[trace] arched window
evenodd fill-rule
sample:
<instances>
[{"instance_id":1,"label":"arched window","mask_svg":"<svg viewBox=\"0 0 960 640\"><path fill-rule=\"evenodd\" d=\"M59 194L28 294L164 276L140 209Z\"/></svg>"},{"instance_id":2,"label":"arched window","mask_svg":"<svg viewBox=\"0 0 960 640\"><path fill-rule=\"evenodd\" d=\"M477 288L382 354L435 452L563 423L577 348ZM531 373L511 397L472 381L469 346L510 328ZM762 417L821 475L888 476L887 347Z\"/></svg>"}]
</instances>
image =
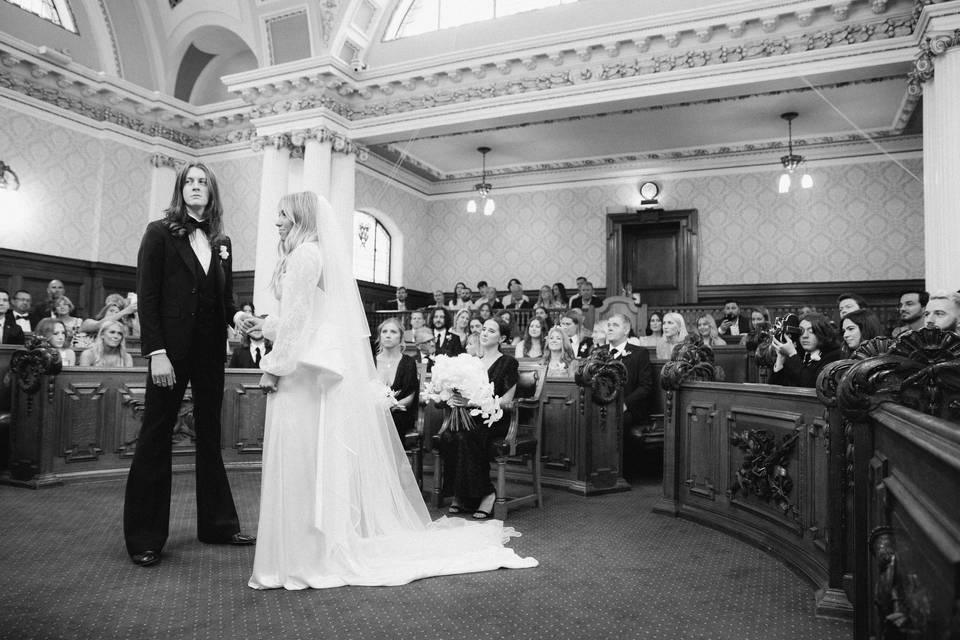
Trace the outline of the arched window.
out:
<instances>
[{"instance_id":1,"label":"arched window","mask_svg":"<svg viewBox=\"0 0 960 640\"><path fill-rule=\"evenodd\" d=\"M402 0L397 6L383 39L390 40L431 32L450 27L502 17L522 12L577 2L579 0Z\"/></svg>"},{"instance_id":2,"label":"arched window","mask_svg":"<svg viewBox=\"0 0 960 640\"><path fill-rule=\"evenodd\" d=\"M392 241L391 236L382 223L370 214L360 211L355 211L353 227L353 252L354 276L358 279L381 284L390 284L390 277Z\"/></svg>"},{"instance_id":3,"label":"arched window","mask_svg":"<svg viewBox=\"0 0 960 640\"><path fill-rule=\"evenodd\" d=\"M78 33L75 21L67 0L4 0L7 2L18 6L42 18L74 33Z\"/></svg>"}]
</instances>

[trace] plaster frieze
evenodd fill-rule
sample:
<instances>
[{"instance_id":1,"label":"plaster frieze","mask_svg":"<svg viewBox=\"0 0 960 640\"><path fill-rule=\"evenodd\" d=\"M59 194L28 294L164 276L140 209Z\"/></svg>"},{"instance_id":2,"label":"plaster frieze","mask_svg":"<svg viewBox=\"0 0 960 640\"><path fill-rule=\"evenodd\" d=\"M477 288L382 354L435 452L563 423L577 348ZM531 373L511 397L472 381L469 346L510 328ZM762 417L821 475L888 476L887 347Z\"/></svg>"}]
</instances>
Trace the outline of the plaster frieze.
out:
<instances>
[{"instance_id":1,"label":"plaster frieze","mask_svg":"<svg viewBox=\"0 0 960 640\"><path fill-rule=\"evenodd\" d=\"M303 151L307 142L314 140L321 143L329 142L331 150L336 153L353 154L361 161L366 160L368 152L367 148L353 141L343 134L324 127L313 127L313 128L253 137L250 142L250 148L257 153L267 147L291 150L291 157L303 157Z\"/></svg>"},{"instance_id":2,"label":"plaster frieze","mask_svg":"<svg viewBox=\"0 0 960 640\"><path fill-rule=\"evenodd\" d=\"M935 59L960 44L960 3L934 0L916 0L915 13L917 24L915 35L917 51L913 61L913 68L908 75L909 81L908 92L911 96L918 97L923 93L923 84L934 78Z\"/></svg>"},{"instance_id":3,"label":"plaster frieze","mask_svg":"<svg viewBox=\"0 0 960 640\"><path fill-rule=\"evenodd\" d=\"M806 52L823 52L825 56L847 57L842 47L906 37L913 33L914 17L909 13L868 22L846 23L828 28L749 40L717 42L714 46L698 47L677 51L671 50L669 40L666 47L649 51L646 55L625 57L619 53L624 47L598 44L595 48L609 54L598 58L588 55L594 48L580 49L574 64L567 58L549 58L547 53L512 60L481 62L467 68L457 68L452 80L448 71L439 70L400 80L379 81L360 86L347 78L332 79L339 71L328 66L312 77L301 76L301 86L311 87L304 94L271 101L276 85L286 79L277 80L258 88L245 83L242 93L244 99L255 103L253 113L258 117L324 107L352 121L431 109L444 106L555 90L559 88L633 78L639 79L673 71L714 67L746 61L761 61ZM537 60L560 61L538 72ZM849 10L849 2L831 6L831 11ZM491 77L485 71L492 67L499 72ZM622 57L618 60L610 60L612 50Z\"/></svg>"},{"instance_id":4,"label":"plaster frieze","mask_svg":"<svg viewBox=\"0 0 960 640\"><path fill-rule=\"evenodd\" d=\"M153 167L158 169L163 168L170 168L178 171L185 161L162 153L157 152L152 154L150 157L150 162Z\"/></svg>"}]
</instances>

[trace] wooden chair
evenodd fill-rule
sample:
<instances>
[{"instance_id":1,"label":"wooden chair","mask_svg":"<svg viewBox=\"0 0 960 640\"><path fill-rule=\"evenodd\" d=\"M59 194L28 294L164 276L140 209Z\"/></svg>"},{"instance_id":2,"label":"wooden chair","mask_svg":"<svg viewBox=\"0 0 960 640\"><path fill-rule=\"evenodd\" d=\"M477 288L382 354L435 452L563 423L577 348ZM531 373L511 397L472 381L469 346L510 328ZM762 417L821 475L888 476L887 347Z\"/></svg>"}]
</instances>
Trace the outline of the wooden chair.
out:
<instances>
[{"instance_id":1,"label":"wooden chair","mask_svg":"<svg viewBox=\"0 0 960 640\"><path fill-rule=\"evenodd\" d=\"M531 502L542 508L541 465L542 418L542 393L546 376L546 367L536 363L522 362L520 367L514 400L504 407L504 413L510 417L510 425L506 436L491 443L491 454L496 464L496 487L497 497L494 507L494 518L505 520L509 510ZM529 459L531 465L532 485L530 493L518 496L507 496L507 465L511 462L525 463ZM434 458L434 506L441 507L445 501L442 495L443 467L439 446L439 436L433 436Z\"/></svg>"},{"instance_id":2,"label":"wooden chair","mask_svg":"<svg viewBox=\"0 0 960 640\"><path fill-rule=\"evenodd\" d=\"M597 309L594 317L596 321L605 320L611 315L615 313L621 313L627 316L631 320L632 327L639 337L646 327L648 314L647 304L637 305L631 297L623 296L611 296L604 299L602 306Z\"/></svg>"}]
</instances>

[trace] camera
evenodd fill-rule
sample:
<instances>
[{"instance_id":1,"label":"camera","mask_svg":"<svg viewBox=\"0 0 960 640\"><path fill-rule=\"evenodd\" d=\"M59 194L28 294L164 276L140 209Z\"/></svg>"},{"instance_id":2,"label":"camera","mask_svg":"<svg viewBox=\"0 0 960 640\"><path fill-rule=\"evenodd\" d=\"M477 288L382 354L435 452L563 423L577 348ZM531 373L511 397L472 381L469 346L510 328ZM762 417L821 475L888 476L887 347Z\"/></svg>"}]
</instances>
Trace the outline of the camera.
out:
<instances>
[{"instance_id":1,"label":"camera","mask_svg":"<svg viewBox=\"0 0 960 640\"><path fill-rule=\"evenodd\" d=\"M800 321L798 315L789 313L784 316L776 318L774 323L773 336L780 342L785 342L788 338L797 343L802 332L799 326Z\"/></svg>"}]
</instances>

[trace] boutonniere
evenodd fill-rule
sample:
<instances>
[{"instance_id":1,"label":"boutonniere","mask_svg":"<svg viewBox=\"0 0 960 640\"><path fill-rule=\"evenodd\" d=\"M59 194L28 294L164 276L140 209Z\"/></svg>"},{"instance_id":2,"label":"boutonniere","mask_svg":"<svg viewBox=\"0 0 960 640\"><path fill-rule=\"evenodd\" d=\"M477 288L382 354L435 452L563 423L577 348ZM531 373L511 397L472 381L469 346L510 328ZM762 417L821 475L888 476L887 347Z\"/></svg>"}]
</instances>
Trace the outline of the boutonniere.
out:
<instances>
[{"instance_id":1,"label":"boutonniere","mask_svg":"<svg viewBox=\"0 0 960 640\"><path fill-rule=\"evenodd\" d=\"M814 353L810 353L809 358L809 360L813 362L817 362L821 360L821 353L818 351Z\"/></svg>"},{"instance_id":2,"label":"boutonniere","mask_svg":"<svg viewBox=\"0 0 960 640\"><path fill-rule=\"evenodd\" d=\"M227 260L230 256L227 245L220 245L219 250L219 255L221 260Z\"/></svg>"}]
</instances>

